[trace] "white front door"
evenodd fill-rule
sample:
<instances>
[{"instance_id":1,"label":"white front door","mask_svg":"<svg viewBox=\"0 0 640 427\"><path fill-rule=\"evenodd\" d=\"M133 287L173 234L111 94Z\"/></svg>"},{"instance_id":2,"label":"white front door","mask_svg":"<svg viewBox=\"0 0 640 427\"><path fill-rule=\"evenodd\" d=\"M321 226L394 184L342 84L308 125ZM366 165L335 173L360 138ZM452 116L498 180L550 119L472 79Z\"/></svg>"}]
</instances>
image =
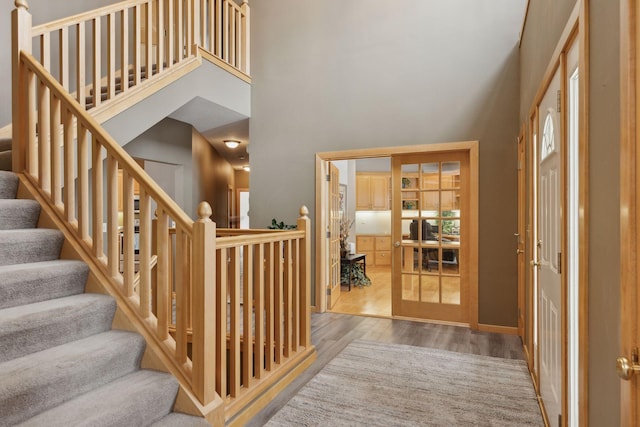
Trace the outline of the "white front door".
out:
<instances>
[{"instance_id":1,"label":"white front door","mask_svg":"<svg viewBox=\"0 0 640 427\"><path fill-rule=\"evenodd\" d=\"M539 157L538 208L538 235L539 289L538 298L540 385L540 390L550 425L556 426L562 410L562 313L561 270L561 237L562 233L561 204L561 120L558 105L560 86L560 73L556 72L539 107L538 152Z\"/></svg>"}]
</instances>

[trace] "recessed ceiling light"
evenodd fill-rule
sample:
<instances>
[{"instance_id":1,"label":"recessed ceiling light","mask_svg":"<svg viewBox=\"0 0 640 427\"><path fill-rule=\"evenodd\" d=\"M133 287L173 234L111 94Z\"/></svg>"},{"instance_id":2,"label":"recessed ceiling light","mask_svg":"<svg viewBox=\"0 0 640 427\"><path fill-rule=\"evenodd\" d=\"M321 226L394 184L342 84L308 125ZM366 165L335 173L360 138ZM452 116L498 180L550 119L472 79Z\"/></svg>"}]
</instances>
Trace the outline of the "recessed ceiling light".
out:
<instances>
[{"instance_id":1,"label":"recessed ceiling light","mask_svg":"<svg viewBox=\"0 0 640 427\"><path fill-rule=\"evenodd\" d=\"M235 140L225 140L224 142L227 147L233 149L237 148L240 144L240 142Z\"/></svg>"},{"instance_id":2,"label":"recessed ceiling light","mask_svg":"<svg viewBox=\"0 0 640 427\"><path fill-rule=\"evenodd\" d=\"M243 169L248 172L250 171L250 167L249 165L245 165L244 167L243 165Z\"/></svg>"}]
</instances>

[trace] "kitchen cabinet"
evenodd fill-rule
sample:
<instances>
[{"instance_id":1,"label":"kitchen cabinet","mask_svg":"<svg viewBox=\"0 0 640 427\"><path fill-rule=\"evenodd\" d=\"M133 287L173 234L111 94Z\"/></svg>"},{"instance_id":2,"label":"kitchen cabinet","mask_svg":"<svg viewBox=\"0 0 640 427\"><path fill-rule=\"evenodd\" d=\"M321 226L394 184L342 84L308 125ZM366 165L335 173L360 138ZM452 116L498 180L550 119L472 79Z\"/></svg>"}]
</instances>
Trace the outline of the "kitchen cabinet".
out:
<instances>
[{"instance_id":1,"label":"kitchen cabinet","mask_svg":"<svg viewBox=\"0 0 640 427\"><path fill-rule=\"evenodd\" d=\"M356 210L390 210L390 175L386 173L358 173L356 176Z\"/></svg>"},{"instance_id":2,"label":"kitchen cabinet","mask_svg":"<svg viewBox=\"0 0 640 427\"><path fill-rule=\"evenodd\" d=\"M356 235L356 253L367 254L366 261L367 265L384 266L391 266L391 237L387 235Z\"/></svg>"}]
</instances>

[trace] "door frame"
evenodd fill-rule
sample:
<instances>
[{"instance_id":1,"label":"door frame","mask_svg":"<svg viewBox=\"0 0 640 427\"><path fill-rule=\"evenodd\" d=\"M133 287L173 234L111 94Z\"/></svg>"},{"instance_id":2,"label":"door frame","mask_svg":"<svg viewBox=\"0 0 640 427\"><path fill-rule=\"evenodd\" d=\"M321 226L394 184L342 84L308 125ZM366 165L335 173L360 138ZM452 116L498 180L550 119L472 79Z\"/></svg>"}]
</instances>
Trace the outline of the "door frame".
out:
<instances>
[{"instance_id":1,"label":"door frame","mask_svg":"<svg viewBox=\"0 0 640 427\"><path fill-rule=\"evenodd\" d=\"M638 125L640 110L640 73L637 72L636 63L640 46L638 26L640 11L634 0L621 0L621 29L621 131L620 154L620 245L621 275L620 279L621 305L621 340L620 356L631 358L632 349L639 346L640 340L639 319L637 309L640 299L640 294L638 285L639 273L640 251L638 235L640 228L639 199L640 157L637 152L640 139L638 135ZM621 425L628 426L636 425L640 419L639 395L640 379L636 376L628 381L620 381L621 392L620 407L620 415Z\"/></svg>"},{"instance_id":2,"label":"door frame","mask_svg":"<svg viewBox=\"0 0 640 427\"><path fill-rule=\"evenodd\" d=\"M313 308L317 312L326 312L326 303L327 297L325 289L326 279L326 261L328 245L323 232L327 228L326 208L328 201L326 189L326 182L323 177L327 162L341 160L352 160L408 154L424 154L437 152L468 151L470 164L470 206L471 218L470 222L469 263L469 326L473 329L478 329L478 246L479 176L479 141L464 141L462 142L453 142L378 148L362 149L316 153L316 195L315 224L316 246L316 300Z\"/></svg>"},{"instance_id":3,"label":"door frame","mask_svg":"<svg viewBox=\"0 0 640 427\"><path fill-rule=\"evenodd\" d=\"M566 98L566 65L564 59L573 42L579 43L579 81L580 97L578 105L579 113L579 146L578 171L579 177L578 206L581 213L578 223L578 236L580 244L578 279L579 289L578 317L579 321L578 366L578 405L577 412L581 426L588 426L588 326L589 242L588 235L589 213L588 207L589 177L588 159L589 81L589 12L587 0L577 0L555 48L532 103L527 118L527 164L530 168L527 174L527 198L529 217L527 221L527 260L534 263L536 245L532 230L533 212L533 189L535 154L532 126L537 126L538 114L538 107L556 71L561 70L562 103ZM567 269L563 268L562 276L563 313L562 340L564 348L562 354L562 414L568 414L568 366L567 341L568 337L567 312ZM533 279L532 266L527 275L527 294L532 296L527 303L527 334L532 338L534 331L533 314ZM565 155L562 161L562 208L565 213L567 204L566 183L567 159ZM539 376L533 351L529 351L528 360L536 390L539 390ZM565 214L562 219L563 234L562 239L563 265L566 265L566 255L568 218ZM563 153L566 153L567 141L566 129L563 123L561 140ZM568 416L562 416L562 426L569 425ZM563 122L567 105L562 105Z\"/></svg>"}]
</instances>

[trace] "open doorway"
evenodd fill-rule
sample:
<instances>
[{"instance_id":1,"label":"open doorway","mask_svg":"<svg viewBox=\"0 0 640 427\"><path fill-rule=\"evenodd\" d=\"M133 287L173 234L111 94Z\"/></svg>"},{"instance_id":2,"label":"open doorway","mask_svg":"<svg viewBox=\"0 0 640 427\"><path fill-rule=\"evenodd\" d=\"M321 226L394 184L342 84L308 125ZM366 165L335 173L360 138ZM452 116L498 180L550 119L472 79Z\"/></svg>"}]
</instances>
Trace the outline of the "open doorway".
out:
<instances>
[{"instance_id":1,"label":"open doorway","mask_svg":"<svg viewBox=\"0 0 640 427\"><path fill-rule=\"evenodd\" d=\"M377 157L375 158L341 160L329 162L339 170L338 205L338 213L341 218L340 237L345 243L341 245L346 253L341 254L339 264L339 294L334 287L330 296L330 303L327 308L337 313L383 317L391 317L391 175L391 157Z\"/></svg>"}]
</instances>

